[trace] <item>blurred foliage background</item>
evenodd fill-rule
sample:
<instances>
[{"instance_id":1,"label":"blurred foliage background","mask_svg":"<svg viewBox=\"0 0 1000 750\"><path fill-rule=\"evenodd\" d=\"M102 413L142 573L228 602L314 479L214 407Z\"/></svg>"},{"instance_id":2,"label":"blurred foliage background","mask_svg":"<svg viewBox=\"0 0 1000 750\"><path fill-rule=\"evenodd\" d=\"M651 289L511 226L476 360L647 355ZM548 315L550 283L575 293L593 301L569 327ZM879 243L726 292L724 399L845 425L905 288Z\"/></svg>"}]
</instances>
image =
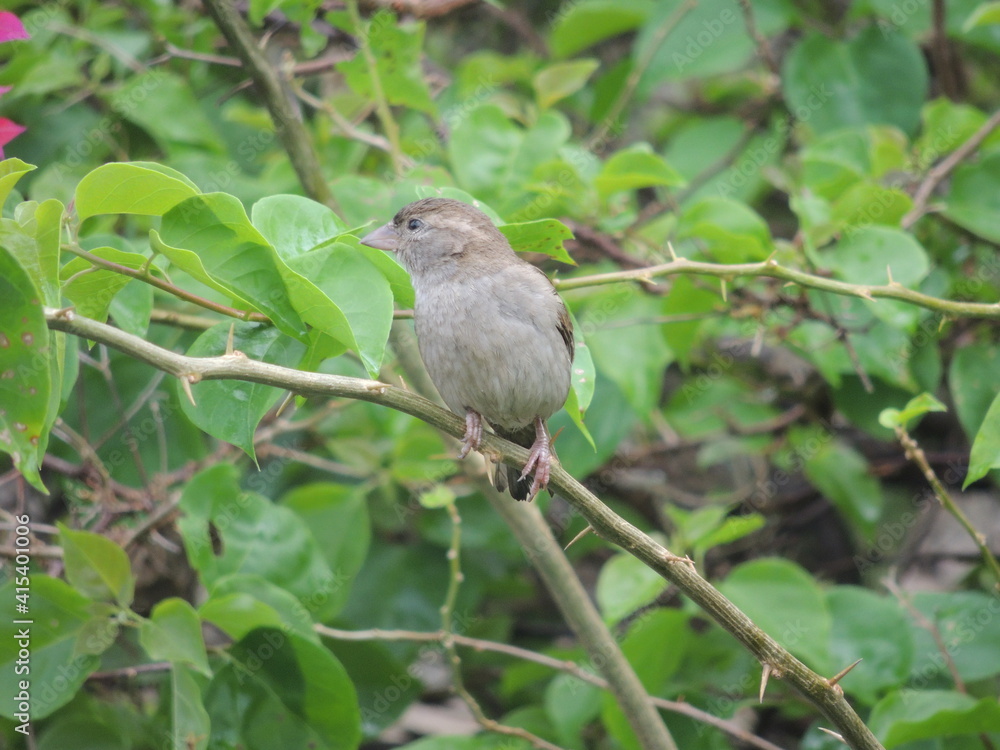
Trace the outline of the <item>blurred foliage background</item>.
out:
<instances>
[{"instance_id":1,"label":"blurred foliage background","mask_svg":"<svg viewBox=\"0 0 1000 750\"><path fill-rule=\"evenodd\" d=\"M2 44L0 114L26 129L5 147L4 276L15 290L41 284L27 257L48 257L56 276L45 297L171 350L209 357L233 345L255 359L336 374L418 382L409 319L413 291L392 261L358 246L354 234L421 196L437 194L481 201L516 244L560 284L581 338L572 406L552 419L561 463L624 517L685 556L772 636L823 676L864 658L840 685L884 746L912 750L992 748L1000 744L1000 601L987 547L998 548L1000 214L1000 8L974 0L505 2L252 0L239 4L314 148L328 195L308 200L260 94L200 3L66 1L4 4L31 37ZM195 407L175 380L103 345L52 337L60 362L33 371L47 390L39 400L0 380L5 409L23 401L47 429L38 479L26 482L9 460L0 481L6 602L16 600L16 519L30 517L33 717L31 741L18 732L15 625L0 622L0 745L37 748L522 748L531 741L479 730L438 641L320 638L313 626L436 632L455 571L447 556L460 515L461 580L451 612L456 633L592 668L513 536L482 498L483 465L455 463L452 443L415 418L363 402L298 399L278 414L283 392L227 381L194 384ZM812 708L774 678L759 703L760 664L658 575L591 534L566 552L650 694L694 705L756 736L751 741L674 711L663 717L685 750L750 747L841 748ZM462 648L461 681L486 715L564 749L638 747L614 700L601 688L522 656ZM675 256L715 264L772 263L853 289L854 297L747 271L651 275L641 282L594 278L669 263ZM318 290L323 320L310 320L284 277L259 266L268 249ZM537 500L564 544L587 525L562 499ZM871 287L911 290L951 304L865 298ZM2 330L18 326L31 294L0 301ZM954 499L977 539L940 505ZM275 323L232 322L234 308Z\"/></svg>"}]
</instances>

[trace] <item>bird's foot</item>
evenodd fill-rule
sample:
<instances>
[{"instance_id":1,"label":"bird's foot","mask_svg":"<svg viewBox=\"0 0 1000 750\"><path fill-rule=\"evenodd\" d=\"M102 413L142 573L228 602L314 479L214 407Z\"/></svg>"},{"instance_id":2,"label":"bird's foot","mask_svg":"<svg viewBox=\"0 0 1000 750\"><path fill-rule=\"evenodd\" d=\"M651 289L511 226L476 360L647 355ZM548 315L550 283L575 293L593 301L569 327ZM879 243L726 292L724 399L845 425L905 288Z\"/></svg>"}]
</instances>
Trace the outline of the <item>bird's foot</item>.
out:
<instances>
[{"instance_id":1,"label":"bird's foot","mask_svg":"<svg viewBox=\"0 0 1000 750\"><path fill-rule=\"evenodd\" d=\"M477 412L471 409L466 409L466 429L462 441L462 447L458 456L460 459L464 459L471 451L480 449L483 428L481 415Z\"/></svg>"},{"instance_id":2,"label":"bird's foot","mask_svg":"<svg viewBox=\"0 0 1000 750\"><path fill-rule=\"evenodd\" d=\"M536 438L531 447L528 459L520 476L521 481L526 479L530 473L534 475L527 499L530 503L541 490L546 488L551 474L551 464L552 454L550 437L543 419L535 417Z\"/></svg>"}]
</instances>

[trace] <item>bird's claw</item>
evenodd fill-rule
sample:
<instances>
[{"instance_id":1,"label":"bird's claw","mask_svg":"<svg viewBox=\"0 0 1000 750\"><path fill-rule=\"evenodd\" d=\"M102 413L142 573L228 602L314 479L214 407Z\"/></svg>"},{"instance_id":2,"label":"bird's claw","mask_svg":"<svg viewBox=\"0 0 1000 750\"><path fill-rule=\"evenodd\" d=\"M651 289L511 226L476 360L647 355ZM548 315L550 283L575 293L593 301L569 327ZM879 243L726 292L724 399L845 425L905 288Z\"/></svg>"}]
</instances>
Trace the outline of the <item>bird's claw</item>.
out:
<instances>
[{"instance_id":1,"label":"bird's claw","mask_svg":"<svg viewBox=\"0 0 1000 750\"><path fill-rule=\"evenodd\" d=\"M474 450L478 451L480 449L482 437L482 417L475 411L467 408L466 415L466 428L465 433L462 439L462 447L458 455L458 459L464 459L468 454Z\"/></svg>"},{"instance_id":2,"label":"bird's claw","mask_svg":"<svg viewBox=\"0 0 1000 750\"><path fill-rule=\"evenodd\" d=\"M528 500L532 500L541 490L546 488L551 474L551 462L552 456L550 440L544 421L537 419L536 424L536 438L530 449L529 457L520 476L520 480L526 479L531 473L535 474L529 491Z\"/></svg>"}]
</instances>

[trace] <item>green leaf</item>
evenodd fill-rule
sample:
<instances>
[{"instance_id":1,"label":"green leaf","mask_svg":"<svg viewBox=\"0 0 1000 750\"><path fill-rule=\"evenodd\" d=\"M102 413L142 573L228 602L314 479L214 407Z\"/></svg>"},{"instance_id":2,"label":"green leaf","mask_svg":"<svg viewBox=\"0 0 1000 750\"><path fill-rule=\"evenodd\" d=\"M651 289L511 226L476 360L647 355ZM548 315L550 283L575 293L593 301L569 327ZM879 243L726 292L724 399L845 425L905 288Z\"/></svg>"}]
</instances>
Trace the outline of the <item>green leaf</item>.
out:
<instances>
[{"instance_id":1,"label":"green leaf","mask_svg":"<svg viewBox=\"0 0 1000 750\"><path fill-rule=\"evenodd\" d=\"M1000 467L1000 394L994 400L986 414L973 442L970 455L968 472L963 485L963 489L984 476L992 469Z\"/></svg>"},{"instance_id":2,"label":"green leaf","mask_svg":"<svg viewBox=\"0 0 1000 750\"><path fill-rule=\"evenodd\" d=\"M67 703L76 695L87 678L99 666L100 660L95 655L75 653L75 644L82 631L93 619L91 612L92 602L64 581L34 572L30 580L29 618L33 621L30 625L14 622L20 618L8 616L0 620L0 715L13 720L18 710L19 681L30 680L30 719L41 720ZM23 660L19 639L26 628L30 634L30 674L16 671L19 659ZM15 595L15 578L10 578L0 590L0 599L11 613Z\"/></svg>"},{"instance_id":3,"label":"green leaf","mask_svg":"<svg viewBox=\"0 0 1000 750\"><path fill-rule=\"evenodd\" d=\"M574 329L574 353L571 374L571 387L564 408L573 423L590 445L592 449L596 451L596 445L590 432L583 420L585 414L591 403L595 389L596 377L595 366L589 348L583 339L582 331L571 313Z\"/></svg>"},{"instance_id":4,"label":"green leaf","mask_svg":"<svg viewBox=\"0 0 1000 750\"><path fill-rule=\"evenodd\" d=\"M951 179L951 188L946 197L946 204L942 214L960 226L992 242L1000 242L1000 153L991 153L974 162L961 165L955 171Z\"/></svg>"},{"instance_id":5,"label":"green leaf","mask_svg":"<svg viewBox=\"0 0 1000 750\"><path fill-rule=\"evenodd\" d=\"M892 408L883 410L879 416L879 423L890 429L899 426L905 427L911 420L930 412L947 412L947 407L930 393L923 393L909 401L902 411Z\"/></svg>"},{"instance_id":6,"label":"green leaf","mask_svg":"<svg viewBox=\"0 0 1000 750\"><path fill-rule=\"evenodd\" d=\"M455 128L448 144L449 161L456 179L460 186L491 205L505 216L509 208L527 208L524 203L531 205L531 198L525 194L525 189L539 165L557 157L570 135L570 128L566 118L557 112L549 110L542 114L531 128L526 130L518 126L496 104L484 104L471 111ZM523 218L534 219L537 215Z\"/></svg>"},{"instance_id":7,"label":"green leaf","mask_svg":"<svg viewBox=\"0 0 1000 750\"><path fill-rule=\"evenodd\" d=\"M577 59L572 61L557 62L547 66L536 73L532 80L539 108L543 110L549 108L555 103L575 93L581 89L601 63L595 59Z\"/></svg>"},{"instance_id":8,"label":"green leaf","mask_svg":"<svg viewBox=\"0 0 1000 750\"><path fill-rule=\"evenodd\" d=\"M219 464L203 471L189 481L181 497L180 508L185 514L178 523L190 563L200 574L204 585L211 587L224 576L235 574L258 575L293 594L320 621L332 609L333 595L348 582L332 572L309 528L295 512L288 508L274 504L258 494L242 492L237 483L236 467L230 464Z\"/></svg>"},{"instance_id":9,"label":"green leaf","mask_svg":"<svg viewBox=\"0 0 1000 750\"><path fill-rule=\"evenodd\" d=\"M100 268L83 257L75 257L62 267L60 277L64 281L63 292L68 299L73 302L78 313L86 317L102 322L106 321L111 303L116 294L132 281L131 277L113 271ZM149 261L146 256L136 253L122 251L112 247L99 247L90 252L97 257L136 270L141 268Z\"/></svg>"},{"instance_id":10,"label":"green leaf","mask_svg":"<svg viewBox=\"0 0 1000 750\"><path fill-rule=\"evenodd\" d=\"M674 278L669 293L663 303L663 314L668 317L684 317L710 313L724 306L720 294L697 285L690 277L681 275ZM677 357L680 364L686 369L690 364L690 355L705 320L690 320L672 321L664 324L661 329L665 340Z\"/></svg>"},{"instance_id":11,"label":"green leaf","mask_svg":"<svg viewBox=\"0 0 1000 750\"><path fill-rule=\"evenodd\" d=\"M234 640L240 640L253 630L262 627L272 627L296 633L302 637L319 643L319 637L313 629L313 613L302 604L294 595L258 575L235 574L219 578L209 591L209 598L199 607L199 613L203 619L214 624Z\"/></svg>"},{"instance_id":12,"label":"green leaf","mask_svg":"<svg viewBox=\"0 0 1000 750\"><path fill-rule=\"evenodd\" d=\"M720 262L737 263L764 260L773 253L773 244L767 223L754 211L744 203L733 199L718 197L708 197L686 207L678 220L677 235L679 239L693 238L704 244L706 254Z\"/></svg>"},{"instance_id":13,"label":"green leaf","mask_svg":"<svg viewBox=\"0 0 1000 750\"><path fill-rule=\"evenodd\" d=\"M576 747L585 727L599 715L604 691L570 674L563 673L554 677L545 688L544 707L546 715L557 733L556 741L563 747Z\"/></svg>"},{"instance_id":14,"label":"green leaf","mask_svg":"<svg viewBox=\"0 0 1000 750\"><path fill-rule=\"evenodd\" d=\"M800 452L805 473L810 482L832 502L866 540L871 538L874 533L884 505L881 485L871 472L869 465L861 455L850 446L835 440L812 440L805 438Z\"/></svg>"},{"instance_id":15,"label":"green leaf","mask_svg":"<svg viewBox=\"0 0 1000 750\"><path fill-rule=\"evenodd\" d=\"M606 623L615 624L637 610L653 602L667 587L668 583L658 574L636 558L623 552L614 556L602 566L598 579L596 590L596 598Z\"/></svg>"},{"instance_id":16,"label":"green leaf","mask_svg":"<svg viewBox=\"0 0 1000 750\"><path fill-rule=\"evenodd\" d=\"M34 242L12 242L8 247L32 278L38 289L42 291L45 304L57 308L61 303L59 284L60 244L61 223L64 207L58 200L50 199L40 203L30 201L19 204L15 210L15 222L18 226L17 231L21 234L33 238ZM7 230L14 228L4 219L0 233L0 244L5 244L10 235Z\"/></svg>"},{"instance_id":17,"label":"green leaf","mask_svg":"<svg viewBox=\"0 0 1000 750\"><path fill-rule=\"evenodd\" d=\"M192 405L178 380L176 387L181 408L191 422L212 436L237 446L255 461L254 438L260 420L282 395L283 391L274 387L237 380L207 380L190 385L196 403ZM242 353L250 359L293 368L297 366L305 354L306 347L294 339L288 338L275 328L255 323L234 322L220 322L200 335L187 352L187 356L198 357L220 356L225 353L230 331L233 331L233 349Z\"/></svg>"},{"instance_id":18,"label":"green leaf","mask_svg":"<svg viewBox=\"0 0 1000 750\"><path fill-rule=\"evenodd\" d=\"M1000 673L1000 649L995 648L1000 639L1000 603L995 595L977 591L915 592L911 599L913 605L935 628L940 636L939 640L923 625L911 618L910 632L915 645L910 678L912 684L953 684L948 666L952 665L959 675L967 684L993 678ZM941 641L948 651L949 665L941 653Z\"/></svg>"},{"instance_id":19,"label":"green leaf","mask_svg":"<svg viewBox=\"0 0 1000 750\"><path fill-rule=\"evenodd\" d=\"M172 597L160 601L155 605L148 620L143 621L140 631L140 643L151 659L189 665L200 673L210 677L212 673L209 667L199 616L188 602L176 597Z\"/></svg>"},{"instance_id":20,"label":"green leaf","mask_svg":"<svg viewBox=\"0 0 1000 750\"><path fill-rule=\"evenodd\" d=\"M26 163L18 158L9 158L0 161L0 207L2 207L6 201L14 187L21 177L31 171L35 170L38 167Z\"/></svg>"},{"instance_id":21,"label":"green leaf","mask_svg":"<svg viewBox=\"0 0 1000 750\"><path fill-rule=\"evenodd\" d=\"M948 379L950 393L955 406L956 415L970 441L975 437L991 404L1000 391L1000 384L994 374L1000 371L1000 346L982 343L973 343L955 351L950 365Z\"/></svg>"},{"instance_id":22,"label":"green leaf","mask_svg":"<svg viewBox=\"0 0 1000 750\"><path fill-rule=\"evenodd\" d=\"M371 264L377 268L389 284L394 299L397 305L404 308L412 308L415 303L414 293L410 276L402 266L397 262L392 254L360 244L355 237L344 236L342 242L349 245L364 256Z\"/></svg>"},{"instance_id":23,"label":"green leaf","mask_svg":"<svg viewBox=\"0 0 1000 750\"><path fill-rule=\"evenodd\" d=\"M656 408L663 386L663 371L674 358L660 331L655 326L634 324L635 320L657 318L660 314L660 301L629 287L608 288L595 291L577 313L581 331L587 331L587 343L600 376L614 381L637 414L646 415ZM628 367L621 366L627 361Z\"/></svg>"},{"instance_id":24,"label":"green leaf","mask_svg":"<svg viewBox=\"0 0 1000 750\"><path fill-rule=\"evenodd\" d=\"M944 739L970 735L987 734L1000 731L1000 706L994 698L984 698L977 701L974 697L953 691L937 690L927 690L921 691L906 689L890 694L875 706L868 722L871 729L882 742L887 750L908 743L937 738Z\"/></svg>"},{"instance_id":25,"label":"green leaf","mask_svg":"<svg viewBox=\"0 0 1000 750\"><path fill-rule=\"evenodd\" d=\"M787 55L782 70L783 93L788 106L798 119L820 133L872 124L892 124L906 133L913 134L919 123L920 113L928 88L927 64L918 46L904 35L872 25L847 42L815 32L806 35Z\"/></svg>"},{"instance_id":26,"label":"green leaf","mask_svg":"<svg viewBox=\"0 0 1000 750\"><path fill-rule=\"evenodd\" d=\"M250 222L239 199L224 193L213 193L191 197L175 206L163 216L160 234L164 246L153 246L176 263L170 248L182 248L196 253L208 275L222 288L234 292L237 299L252 301L254 307L268 316L280 330L293 337L305 336L305 327L288 296L298 291L298 286L311 286L307 280L299 278L282 263L275 250Z\"/></svg>"},{"instance_id":27,"label":"green leaf","mask_svg":"<svg viewBox=\"0 0 1000 750\"><path fill-rule=\"evenodd\" d=\"M242 746L259 750L282 750L308 747L317 750L356 750L361 738L358 699L350 679L340 662L326 649L295 634L273 629L257 629L228 649L230 663L217 672L206 693L205 704L211 720L212 736L232 747Z\"/></svg>"},{"instance_id":28,"label":"green leaf","mask_svg":"<svg viewBox=\"0 0 1000 750\"><path fill-rule=\"evenodd\" d=\"M594 184L601 196L606 198L615 192L653 186L680 186L686 183L685 179L660 156L654 153L648 144L640 143L618 151L604 163L600 172L594 180Z\"/></svg>"},{"instance_id":29,"label":"green leaf","mask_svg":"<svg viewBox=\"0 0 1000 750\"><path fill-rule=\"evenodd\" d=\"M724 0L701 0L696 4L688 4L681 0L658 0L640 29L632 50L632 59L635 64L646 64L646 69L638 89L644 97L658 84L664 81L684 80L704 76L710 76L744 69L753 54L754 44L746 30L739 8ZM761 15L755 7L759 28Z\"/></svg>"},{"instance_id":30,"label":"green leaf","mask_svg":"<svg viewBox=\"0 0 1000 750\"><path fill-rule=\"evenodd\" d=\"M872 705L885 692L906 682L913 658L914 644L909 632L908 620L899 603L894 599L880 596L869 590L852 586L838 586L827 592L827 602L833 621L830 650L834 662L845 666L860 658L862 662L839 683L845 691L855 696L866 705Z\"/></svg>"},{"instance_id":31,"label":"green leaf","mask_svg":"<svg viewBox=\"0 0 1000 750\"><path fill-rule=\"evenodd\" d=\"M549 45L555 58L567 58L603 40L637 28L646 18L653 6L649 0L632 0L626 3L619 0L587 0L560 7L549 36Z\"/></svg>"},{"instance_id":32,"label":"green leaf","mask_svg":"<svg viewBox=\"0 0 1000 750\"><path fill-rule=\"evenodd\" d=\"M62 524L58 524L66 577L76 590L95 600L115 603L124 608L131 604L134 593L134 581L128 556L119 545L102 535L89 532L72 530Z\"/></svg>"},{"instance_id":33,"label":"green leaf","mask_svg":"<svg viewBox=\"0 0 1000 750\"><path fill-rule=\"evenodd\" d=\"M764 558L741 564L733 570L718 588L761 628L820 674L831 673L832 664L828 647L831 631L831 620L823 591L806 571L791 562L775 558Z\"/></svg>"},{"instance_id":34,"label":"green leaf","mask_svg":"<svg viewBox=\"0 0 1000 750\"><path fill-rule=\"evenodd\" d=\"M7 249L0 246L0 323L0 434L0 449L10 455L16 468L40 492L47 493L38 472L39 464L38 447L46 443L51 421L49 417L52 374L50 364L52 340L46 325L41 296L31 278Z\"/></svg>"},{"instance_id":35,"label":"green leaf","mask_svg":"<svg viewBox=\"0 0 1000 750\"><path fill-rule=\"evenodd\" d=\"M421 53L425 27L423 23L397 25L395 16L387 12L377 12L364 28L355 30L374 54L378 88L391 104L409 107L432 115L436 114L436 106L431 98L421 64ZM351 59L336 66L350 86L359 95L370 101L375 101L377 87L362 50Z\"/></svg>"},{"instance_id":36,"label":"green leaf","mask_svg":"<svg viewBox=\"0 0 1000 750\"><path fill-rule=\"evenodd\" d=\"M982 26L1000 24L1000 2L985 2L978 5L962 25L963 32L968 32L978 27Z\"/></svg>"},{"instance_id":37,"label":"green leaf","mask_svg":"<svg viewBox=\"0 0 1000 750\"><path fill-rule=\"evenodd\" d=\"M204 113L195 94L195 89L187 78L168 72L166 68L158 66L144 72L126 77L123 82L111 95L111 108L122 117L142 127L167 151L175 144L185 144L202 147L206 150L222 151L222 144L210 120Z\"/></svg>"},{"instance_id":38,"label":"green leaf","mask_svg":"<svg viewBox=\"0 0 1000 750\"><path fill-rule=\"evenodd\" d=\"M81 180L76 189L74 203L76 211L81 220L100 214L135 214L161 216L186 199L199 194L199 190L185 177L176 171L163 166L146 162L105 164L90 172Z\"/></svg>"},{"instance_id":39,"label":"green leaf","mask_svg":"<svg viewBox=\"0 0 1000 750\"><path fill-rule=\"evenodd\" d=\"M873 284L885 284L892 280L904 286L914 287L928 274L929 262L926 251L911 234L890 227L868 226L848 233L831 248L822 253L823 260L840 278L854 283Z\"/></svg>"},{"instance_id":40,"label":"green leaf","mask_svg":"<svg viewBox=\"0 0 1000 750\"><path fill-rule=\"evenodd\" d=\"M171 732L177 743L186 750L207 750L211 733L210 719L203 703L201 690L191 668L185 664L176 662L172 665L171 676L172 699L171 704Z\"/></svg>"},{"instance_id":41,"label":"green leaf","mask_svg":"<svg viewBox=\"0 0 1000 750\"><path fill-rule=\"evenodd\" d=\"M339 612L347 598L350 582L354 580L365 559L371 538L371 522L369 518L367 494L352 487L330 483L314 483L299 486L282 496L280 500L281 505L294 511L310 530L318 546L322 551L331 570L336 572L340 584L337 589L329 592L330 601L323 602L325 611Z\"/></svg>"},{"instance_id":42,"label":"green leaf","mask_svg":"<svg viewBox=\"0 0 1000 750\"><path fill-rule=\"evenodd\" d=\"M566 225L556 219L542 219L540 220L507 224L498 227L511 244L512 248L517 252L530 252L543 254L553 258L558 261L572 265L577 265L563 246L564 241L574 238L572 233Z\"/></svg>"},{"instance_id":43,"label":"green leaf","mask_svg":"<svg viewBox=\"0 0 1000 750\"><path fill-rule=\"evenodd\" d=\"M347 226L329 207L304 197L292 195L276 195L263 198L254 204L251 213L251 220L253 224L277 251L278 255L286 261L333 240L348 230Z\"/></svg>"},{"instance_id":44,"label":"green leaf","mask_svg":"<svg viewBox=\"0 0 1000 750\"><path fill-rule=\"evenodd\" d=\"M349 244L338 242L332 245L325 245L287 261L289 269L297 278L288 280L289 296L304 320L338 341L342 342L357 352L370 376L376 379L383 358L393 316L393 291L383 272L368 260L368 256Z\"/></svg>"}]
</instances>

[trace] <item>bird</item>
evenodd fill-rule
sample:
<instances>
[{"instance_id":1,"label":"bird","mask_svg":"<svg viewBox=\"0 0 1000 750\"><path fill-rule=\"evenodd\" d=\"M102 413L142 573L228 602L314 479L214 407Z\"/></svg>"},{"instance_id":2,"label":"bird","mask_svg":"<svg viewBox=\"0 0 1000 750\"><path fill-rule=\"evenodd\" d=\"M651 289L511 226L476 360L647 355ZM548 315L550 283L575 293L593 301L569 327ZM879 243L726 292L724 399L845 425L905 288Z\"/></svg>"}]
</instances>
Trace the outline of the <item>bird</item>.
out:
<instances>
[{"instance_id":1,"label":"bird","mask_svg":"<svg viewBox=\"0 0 1000 750\"><path fill-rule=\"evenodd\" d=\"M554 454L546 420L564 404L569 391L574 347L573 327L567 308L546 274L516 254L507 239L484 212L464 202L443 198L425 198L402 207L391 221L362 237L361 244L393 253L410 275L415 294L414 319L419 350L430 378L450 410L466 419L459 459L481 448L484 422L499 436L530 449L524 468L497 465L492 480L499 491L509 490L514 499L531 501L548 484Z\"/></svg>"}]
</instances>

